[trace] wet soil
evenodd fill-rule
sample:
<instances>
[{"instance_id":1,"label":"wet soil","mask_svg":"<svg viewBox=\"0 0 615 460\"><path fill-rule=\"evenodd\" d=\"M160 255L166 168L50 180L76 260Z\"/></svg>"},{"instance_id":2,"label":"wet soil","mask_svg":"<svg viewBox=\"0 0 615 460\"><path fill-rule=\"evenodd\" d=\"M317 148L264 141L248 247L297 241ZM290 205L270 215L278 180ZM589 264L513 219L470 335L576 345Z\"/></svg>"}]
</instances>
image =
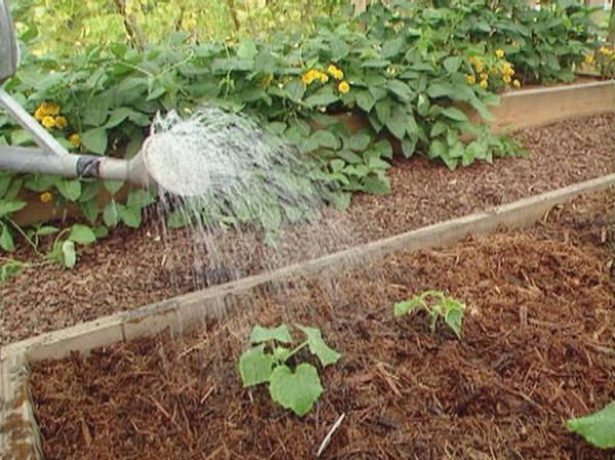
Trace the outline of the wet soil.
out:
<instances>
[{"instance_id":1,"label":"wet soil","mask_svg":"<svg viewBox=\"0 0 615 460\"><path fill-rule=\"evenodd\" d=\"M11 282L0 285L0 345L116 312L137 307L228 280L315 257L361 243L401 233L416 228L615 172L615 115L605 115L564 122L516 134L530 152L528 158L509 158L498 160L492 165L483 163L454 171L419 157L395 163L391 173L393 192L386 196L357 195L346 214L330 211L319 225L290 228L283 234L277 250L265 245L259 235L248 232L201 236L185 231L162 231L160 221L153 216L138 230L118 229L107 239L81 250L77 267L68 271L54 265L32 266ZM24 250L17 254L17 259L32 257Z\"/></svg>"},{"instance_id":2,"label":"wet soil","mask_svg":"<svg viewBox=\"0 0 615 460\"><path fill-rule=\"evenodd\" d=\"M173 338L166 334L97 350L89 359L76 355L64 360L33 365L32 387L46 459L305 459L312 457L341 413L346 416L321 458L331 459L612 459L615 451L597 451L564 428L565 420L598 410L615 398L615 189L607 192L585 196L553 209L540 224L524 232L503 232L484 239L470 239L450 247L393 255L361 269L324 279L296 282L274 293L241 299L230 317L206 324L187 336ZM281 322L305 324L321 328L325 340L344 355L338 363L320 371L325 392L313 411L301 419L272 404L266 388L243 389L235 366L254 324L274 326ZM431 334L426 316L420 313L395 320L391 305L428 289L442 290L467 304L461 341L441 323Z\"/></svg>"}]
</instances>

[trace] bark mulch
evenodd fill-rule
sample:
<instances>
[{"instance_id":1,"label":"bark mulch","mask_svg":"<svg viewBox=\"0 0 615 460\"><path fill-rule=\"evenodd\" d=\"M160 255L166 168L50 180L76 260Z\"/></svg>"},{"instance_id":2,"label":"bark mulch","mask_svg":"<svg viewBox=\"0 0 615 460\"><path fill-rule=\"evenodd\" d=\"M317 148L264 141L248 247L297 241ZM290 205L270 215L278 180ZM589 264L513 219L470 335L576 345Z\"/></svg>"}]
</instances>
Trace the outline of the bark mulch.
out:
<instances>
[{"instance_id":1,"label":"bark mulch","mask_svg":"<svg viewBox=\"0 0 615 460\"><path fill-rule=\"evenodd\" d=\"M67 271L52 265L27 269L20 277L0 286L0 344L13 341L161 300L227 280L314 257L379 238L390 236L423 226L607 174L615 171L615 115L604 115L566 122L518 133L516 137L523 142L530 154L528 158L510 158L498 160L492 165L483 163L451 172L441 165L419 158L396 162L391 172L393 191L389 196L356 196L346 215L330 212L319 225L291 228L283 235L277 251L262 244L258 236L247 232L239 235L233 232L199 241L201 237L185 231L162 232L159 221L153 218L139 230L118 229L107 239L82 250L76 269ZM29 257L24 249L17 257Z\"/></svg>"},{"instance_id":2,"label":"bark mulch","mask_svg":"<svg viewBox=\"0 0 615 460\"><path fill-rule=\"evenodd\" d=\"M564 421L599 409L615 398L615 274L611 263L615 252L614 190L581 198L553 210L542 223L525 232L500 233L485 239L471 239L447 248L392 255L378 263L330 278L296 283L268 296L254 294L228 318L210 323L184 338L161 335L98 350L88 359L75 355L62 361L40 363L33 366L32 387L47 459L297 459L312 458L333 423L342 413L347 415L322 457L330 459L610 459L615 452L595 450L564 428ZM320 327L327 342L344 354L339 362L321 372L325 393L314 410L301 419L272 404L265 388L242 389L236 366L253 324L273 325L296 322ZM433 335L422 313L394 320L391 304L427 289L441 289L468 304L461 341L441 325Z\"/></svg>"}]
</instances>

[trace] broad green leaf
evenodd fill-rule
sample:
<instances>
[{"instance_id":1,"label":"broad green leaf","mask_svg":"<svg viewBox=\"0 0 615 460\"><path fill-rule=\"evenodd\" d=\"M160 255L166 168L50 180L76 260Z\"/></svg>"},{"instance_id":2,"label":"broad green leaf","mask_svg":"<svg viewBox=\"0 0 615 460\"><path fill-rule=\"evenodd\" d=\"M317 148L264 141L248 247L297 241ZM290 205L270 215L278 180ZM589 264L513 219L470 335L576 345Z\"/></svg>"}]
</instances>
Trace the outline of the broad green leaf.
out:
<instances>
[{"instance_id":1,"label":"broad green leaf","mask_svg":"<svg viewBox=\"0 0 615 460\"><path fill-rule=\"evenodd\" d=\"M448 118L449 118L456 121L468 121L468 118L466 114L459 109L451 106L452 107L447 107L443 109L441 113Z\"/></svg>"},{"instance_id":2,"label":"broad green leaf","mask_svg":"<svg viewBox=\"0 0 615 460\"><path fill-rule=\"evenodd\" d=\"M585 417L569 420L566 424L568 429L584 437L590 443L596 447L603 449L615 448L615 400L600 411Z\"/></svg>"},{"instance_id":3,"label":"broad green leaf","mask_svg":"<svg viewBox=\"0 0 615 460\"><path fill-rule=\"evenodd\" d=\"M152 193L146 190L141 189L131 190L128 196L126 204L127 206L136 210L141 209L150 205L154 203L156 199Z\"/></svg>"},{"instance_id":4,"label":"broad green leaf","mask_svg":"<svg viewBox=\"0 0 615 460\"><path fill-rule=\"evenodd\" d=\"M181 209L176 209L168 215L167 220L167 224L168 228L172 229L176 229L184 227L191 221L188 215L185 210Z\"/></svg>"},{"instance_id":5,"label":"broad green leaf","mask_svg":"<svg viewBox=\"0 0 615 460\"><path fill-rule=\"evenodd\" d=\"M116 193L123 187L124 183L123 181L110 180L106 180L105 182L104 180L104 185L105 189L109 191L112 195Z\"/></svg>"},{"instance_id":6,"label":"broad green leaf","mask_svg":"<svg viewBox=\"0 0 615 460\"><path fill-rule=\"evenodd\" d=\"M308 327L296 324L296 325L307 337L309 350L318 357L323 366L334 364L342 355L329 347L324 341L320 330L316 328Z\"/></svg>"},{"instance_id":7,"label":"broad green leaf","mask_svg":"<svg viewBox=\"0 0 615 460\"><path fill-rule=\"evenodd\" d=\"M402 152L405 158L409 158L415 153L418 137L413 135L407 135L402 141Z\"/></svg>"},{"instance_id":8,"label":"broad green leaf","mask_svg":"<svg viewBox=\"0 0 615 460\"><path fill-rule=\"evenodd\" d=\"M392 80L387 83L388 90L398 97L402 102L407 103L411 100L414 94L411 88L407 84L402 81L398 80Z\"/></svg>"},{"instance_id":9,"label":"broad green leaf","mask_svg":"<svg viewBox=\"0 0 615 460\"><path fill-rule=\"evenodd\" d=\"M462 323L464 315L464 309L457 307L453 307L446 311L444 318L447 325L454 331L458 338L461 338Z\"/></svg>"},{"instance_id":10,"label":"broad green leaf","mask_svg":"<svg viewBox=\"0 0 615 460\"><path fill-rule=\"evenodd\" d=\"M24 201L15 200L5 201L0 199L0 218L4 217L10 214L20 210L24 208L28 204Z\"/></svg>"},{"instance_id":11,"label":"broad green leaf","mask_svg":"<svg viewBox=\"0 0 615 460\"><path fill-rule=\"evenodd\" d=\"M103 213L103 221L107 227L111 228L117 226L120 220L118 207L121 206L114 202L109 202L105 207Z\"/></svg>"},{"instance_id":12,"label":"broad green leaf","mask_svg":"<svg viewBox=\"0 0 615 460\"><path fill-rule=\"evenodd\" d=\"M378 120L385 126L390 117L391 113L391 103L389 99L384 99L377 102L375 107L378 118Z\"/></svg>"},{"instance_id":13,"label":"broad green leaf","mask_svg":"<svg viewBox=\"0 0 615 460\"><path fill-rule=\"evenodd\" d=\"M401 38L395 38L397 39L390 40L383 43L381 53L382 57L388 59L393 57L400 53L404 44L404 40Z\"/></svg>"},{"instance_id":14,"label":"broad green leaf","mask_svg":"<svg viewBox=\"0 0 615 460\"><path fill-rule=\"evenodd\" d=\"M294 101L300 101L303 97L306 91L306 87L301 81L297 80L291 80L285 87L286 91L287 91L290 98Z\"/></svg>"},{"instance_id":15,"label":"broad green leaf","mask_svg":"<svg viewBox=\"0 0 615 460\"><path fill-rule=\"evenodd\" d=\"M455 93L454 87L448 83L439 83L437 82L432 84L427 88L427 93L431 99L436 98L448 96L449 97L454 97Z\"/></svg>"},{"instance_id":16,"label":"broad green leaf","mask_svg":"<svg viewBox=\"0 0 615 460\"><path fill-rule=\"evenodd\" d=\"M368 133L364 132L360 132L351 135L344 143L345 148L351 150L359 152L364 151L368 147L372 140L372 137Z\"/></svg>"},{"instance_id":17,"label":"broad green leaf","mask_svg":"<svg viewBox=\"0 0 615 460\"><path fill-rule=\"evenodd\" d=\"M317 94L307 97L304 102L308 107L325 106L325 107L339 100L339 96L332 94Z\"/></svg>"},{"instance_id":18,"label":"broad green leaf","mask_svg":"<svg viewBox=\"0 0 615 460\"><path fill-rule=\"evenodd\" d=\"M15 247L13 237L7 225L0 223L1 230L0 233L0 247L5 251L10 252L15 250Z\"/></svg>"},{"instance_id":19,"label":"broad green leaf","mask_svg":"<svg viewBox=\"0 0 615 460\"><path fill-rule=\"evenodd\" d=\"M325 130L318 130L310 136L310 140L316 143L319 147L324 148L336 150L340 147L340 141L338 136L329 131Z\"/></svg>"},{"instance_id":20,"label":"broad green leaf","mask_svg":"<svg viewBox=\"0 0 615 460\"><path fill-rule=\"evenodd\" d=\"M69 200L74 202L78 200L81 196L82 190L81 182L77 179L73 180L61 180L56 183L56 187L61 195L65 198Z\"/></svg>"},{"instance_id":21,"label":"broad green leaf","mask_svg":"<svg viewBox=\"0 0 615 460\"><path fill-rule=\"evenodd\" d=\"M368 114L374 106L376 101L372 94L368 91L362 91L357 93L356 98L357 105L364 111Z\"/></svg>"},{"instance_id":22,"label":"broad green leaf","mask_svg":"<svg viewBox=\"0 0 615 460\"><path fill-rule=\"evenodd\" d=\"M443 61L443 65L448 72L452 74L457 72L458 71L460 67L462 62L462 58L457 56L452 56L447 58Z\"/></svg>"},{"instance_id":23,"label":"broad green leaf","mask_svg":"<svg viewBox=\"0 0 615 460\"><path fill-rule=\"evenodd\" d=\"M445 143L440 140L435 140L430 143L428 153L428 157L432 159L441 158L447 154L447 147Z\"/></svg>"},{"instance_id":24,"label":"broad green leaf","mask_svg":"<svg viewBox=\"0 0 615 460\"><path fill-rule=\"evenodd\" d=\"M107 149L108 141L107 132L105 128L101 127L99 128L95 128L84 132L81 137L82 142L88 151L101 155L104 155Z\"/></svg>"},{"instance_id":25,"label":"broad green leaf","mask_svg":"<svg viewBox=\"0 0 615 460\"><path fill-rule=\"evenodd\" d=\"M137 228L141 225L142 219L141 209L136 209L125 206L118 206L119 216L123 223L127 226L131 228Z\"/></svg>"},{"instance_id":26,"label":"broad green leaf","mask_svg":"<svg viewBox=\"0 0 615 460\"><path fill-rule=\"evenodd\" d=\"M67 268L73 268L76 263L76 255L75 246L73 241L67 240L62 243L62 249L63 265Z\"/></svg>"},{"instance_id":27,"label":"broad green leaf","mask_svg":"<svg viewBox=\"0 0 615 460\"><path fill-rule=\"evenodd\" d=\"M423 306L423 302L419 295L409 300L399 302L394 305L394 316L398 317L409 314L422 307Z\"/></svg>"},{"instance_id":28,"label":"broad green leaf","mask_svg":"<svg viewBox=\"0 0 615 460\"><path fill-rule=\"evenodd\" d=\"M352 164L359 164L363 162L363 161L362 157L355 153L349 150L339 150L341 151L337 152L337 156L342 159L346 162Z\"/></svg>"},{"instance_id":29,"label":"broad green leaf","mask_svg":"<svg viewBox=\"0 0 615 460\"><path fill-rule=\"evenodd\" d=\"M296 367L294 374L290 368L284 365L276 367L269 378L269 389L272 399L278 403L283 407L292 410L297 416L303 416L309 412L322 393L323 390L318 373L315 367L308 363L303 363Z\"/></svg>"},{"instance_id":30,"label":"broad green leaf","mask_svg":"<svg viewBox=\"0 0 615 460\"><path fill-rule=\"evenodd\" d=\"M287 326L283 324L275 328L265 328L257 324L253 329L251 333L250 339L250 343L254 344L258 344L272 340L276 340L283 343L292 343L292 338L289 331Z\"/></svg>"},{"instance_id":31,"label":"broad green leaf","mask_svg":"<svg viewBox=\"0 0 615 460\"><path fill-rule=\"evenodd\" d=\"M251 348L243 353L239 362L239 368L244 388L247 387L268 382L272 373L272 369L275 361L273 355L265 353L265 345L259 345L259 346Z\"/></svg>"},{"instance_id":32,"label":"broad green leaf","mask_svg":"<svg viewBox=\"0 0 615 460\"><path fill-rule=\"evenodd\" d=\"M402 140L407 132L408 124L408 116L406 112L402 109L398 107L395 107L392 114L388 120L385 124L388 129L397 139Z\"/></svg>"},{"instance_id":33,"label":"broad green leaf","mask_svg":"<svg viewBox=\"0 0 615 460\"><path fill-rule=\"evenodd\" d=\"M243 60L247 60L254 59L258 52L256 44L250 40L245 40L240 43L237 49L237 57Z\"/></svg>"},{"instance_id":34,"label":"broad green leaf","mask_svg":"<svg viewBox=\"0 0 615 460\"><path fill-rule=\"evenodd\" d=\"M79 244L90 244L96 241L96 237L94 233L90 227L84 225L76 224L72 226L70 233L68 237L69 240Z\"/></svg>"},{"instance_id":35,"label":"broad green leaf","mask_svg":"<svg viewBox=\"0 0 615 460\"><path fill-rule=\"evenodd\" d=\"M42 226L36 229L36 235L41 236L46 236L57 233L60 230L56 227L52 226Z\"/></svg>"}]
</instances>

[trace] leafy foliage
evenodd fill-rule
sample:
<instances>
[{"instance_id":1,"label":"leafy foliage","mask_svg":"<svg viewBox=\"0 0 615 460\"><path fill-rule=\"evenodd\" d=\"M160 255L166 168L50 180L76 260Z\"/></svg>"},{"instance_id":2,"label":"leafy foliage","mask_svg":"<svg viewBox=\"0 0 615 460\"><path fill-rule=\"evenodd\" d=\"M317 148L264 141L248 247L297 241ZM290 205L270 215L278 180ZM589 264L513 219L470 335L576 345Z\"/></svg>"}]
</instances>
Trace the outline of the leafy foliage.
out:
<instances>
[{"instance_id":1,"label":"leafy foliage","mask_svg":"<svg viewBox=\"0 0 615 460\"><path fill-rule=\"evenodd\" d=\"M323 392L317 368L309 362L304 362L297 365L294 370L287 364L298 353L306 347L317 357L323 367L336 363L341 355L326 344L319 329L299 325L295 326L305 334L306 340L291 350L288 346L292 346L293 341L287 326L283 324L275 328L266 328L258 325L253 328L250 338L251 348L245 351L242 355L239 362L239 369L244 387L249 387L267 382L271 398L285 408L292 410L295 414L302 416L308 413Z\"/></svg>"},{"instance_id":2,"label":"leafy foliage","mask_svg":"<svg viewBox=\"0 0 615 460\"><path fill-rule=\"evenodd\" d=\"M585 417L569 420L566 424L568 429L584 437L590 443L596 447L604 449L615 448L615 400L601 410L595 413Z\"/></svg>"},{"instance_id":3,"label":"leafy foliage","mask_svg":"<svg viewBox=\"0 0 615 460\"><path fill-rule=\"evenodd\" d=\"M418 310L423 310L428 313L430 320L430 329L434 332L439 318L442 318L449 327L460 339L461 335L462 324L466 308L465 304L454 298L447 296L440 291L436 291L430 290L416 296L411 299L397 303L394 307L394 315L398 317L411 314Z\"/></svg>"}]
</instances>

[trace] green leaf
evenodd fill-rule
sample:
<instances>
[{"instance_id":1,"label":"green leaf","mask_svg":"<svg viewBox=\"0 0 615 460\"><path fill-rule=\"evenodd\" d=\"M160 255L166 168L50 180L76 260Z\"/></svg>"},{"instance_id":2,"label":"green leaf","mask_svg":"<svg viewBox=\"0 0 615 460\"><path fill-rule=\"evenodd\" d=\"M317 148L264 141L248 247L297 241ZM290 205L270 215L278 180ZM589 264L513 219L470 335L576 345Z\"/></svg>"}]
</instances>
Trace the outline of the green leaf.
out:
<instances>
[{"instance_id":1,"label":"green leaf","mask_svg":"<svg viewBox=\"0 0 615 460\"><path fill-rule=\"evenodd\" d=\"M14 200L8 201L0 200L0 218L4 217L10 214L20 210L24 208L28 204L24 201Z\"/></svg>"},{"instance_id":2,"label":"green leaf","mask_svg":"<svg viewBox=\"0 0 615 460\"><path fill-rule=\"evenodd\" d=\"M146 190L141 189L131 190L128 196L126 204L127 206L136 210L139 210L152 204L157 200L152 193Z\"/></svg>"},{"instance_id":3,"label":"green leaf","mask_svg":"<svg viewBox=\"0 0 615 460\"><path fill-rule=\"evenodd\" d=\"M391 103L389 99L384 99L377 102L375 107L378 118L378 120L385 126L390 117L391 113Z\"/></svg>"},{"instance_id":4,"label":"green leaf","mask_svg":"<svg viewBox=\"0 0 615 460\"><path fill-rule=\"evenodd\" d=\"M46 236L57 233L60 230L56 227L52 226L43 226L36 229L36 235L41 236Z\"/></svg>"},{"instance_id":5,"label":"green leaf","mask_svg":"<svg viewBox=\"0 0 615 460\"><path fill-rule=\"evenodd\" d=\"M405 137L402 141L402 152L405 158L409 158L415 153L418 140L418 136L410 135Z\"/></svg>"},{"instance_id":6,"label":"green leaf","mask_svg":"<svg viewBox=\"0 0 615 460\"><path fill-rule=\"evenodd\" d=\"M141 225L142 219L141 209L136 209L124 206L119 206L118 209L120 218L125 225L131 228L137 228Z\"/></svg>"},{"instance_id":7,"label":"green leaf","mask_svg":"<svg viewBox=\"0 0 615 460\"><path fill-rule=\"evenodd\" d=\"M406 103L410 102L414 94L411 88L407 84L400 80L392 80L387 83L387 88L403 102Z\"/></svg>"},{"instance_id":8,"label":"green leaf","mask_svg":"<svg viewBox=\"0 0 615 460\"><path fill-rule=\"evenodd\" d=\"M68 237L69 240L79 244L90 244L96 241L96 237L94 233L90 227L84 225L76 224L72 226L70 233Z\"/></svg>"},{"instance_id":9,"label":"green leaf","mask_svg":"<svg viewBox=\"0 0 615 460\"><path fill-rule=\"evenodd\" d=\"M176 209L168 215L167 220L167 227L171 229L176 229L181 228L187 226L190 221L190 219L188 215L184 209Z\"/></svg>"},{"instance_id":10,"label":"green leaf","mask_svg":"<svg viewBox=\"0 0 615 460\"><path fill-rule=\"evenodd\" d=\"M65 198L69 200L74 202L78 200L81 196L82 190L81 182L77 179L73 180L60 180L56 183L56 187L61 195Z\"/></svg>"},{"instance_id":11,"label":"green leaf","mask_svg":"<svg viewBox=\"0 0 615 460\"><path fill-rule=\"evenodd\" d=\"M296 101L300 101L303 97L306 91L306 86L301 81L297 80L291 80L285 87L286 90L291 100Z\"/></svg>"},{"instance_id":12,"label":"green leaf","mask_svg":"<svg viewBox=\"0 0 615 460\"><path fill-rule=\"evenodd\" d=\"M99 128L95 128L84 132L81 137L83 145L91 152L102 155L104 155L107 149L108 141L107 132L105 128L101 127Z\"/></svg>"},{"instance_id":13,"label":"green leaf","mask_svg":"<svg viewBox=\"0 0 615 460\"><path fill-rule=\"evenodd\" d=\"M359 132L361 133L356 133L352 135L344 141L345 148L351 150L355 151L360 152L364 151L368 147L372 140L372 138L368 133L364 132Z\"/></svg>"},{"instance_id":14,"label":"green leaf","mask_svg":"<svg viewBox=\"0 0 615 460\"><path fill-rule=\"evenodd\" d=\"M394 316L397 317L403 316L409 314L422 307L424 304L420 296L417 296L411 299L399 302L394 305Z\"/></svg>"},{"instance_id":15,"label":"green leaf","mask_svg":"<svg viewBox=\"0 0 615 460\"><path fill-rule=\"evenodd\" d=\"M103 213L103 221L107 227L111 228L117 226L120 220L118 207L119 209L120 205L112 201L105 206Z\"/></svg>"},{"instance_id":16,"label":"green leaf","mask_svg":"<svg viewBox=\"0 0 615 460\"><path fill-rule=\"evenodd\" d=\"M397 139L402 140L407 132L408 124L408 115L403 109L399 107L395 107L391 116L388 120L385 125L389 130Z\"/></svg>"},{"instance_id":17,"label":"green leaf","mask_svg":"<svg viewBox=\"0 0 615 460\"><path fill-rule=\"evenodd\" d=\"M317 130L310 138L311 141L316 143L319 147L324 148L336 150L340 147L340 141L338 136L329 131L325 130Z\"/></svg>"},{"instance_id":18,"label":"green leaf","mask_svg":"<svg viewBox=\"0 0 615 460\"><path fill-rule=\"evenodd\" d=\"M615 400L600 411L585 417L570 420L565 424L569 430L582 436L590 443L596 447L603 449L615 448Z\"/></svg>"},{"instance_id":19,"label":"green leaf","mask_svg":"<svg viewBox=\"0 0 615 460\"><path fill-rule=\"evenodd\" d=\"M265 353L265 345L259 345L244 352L241 357L239 363L239 368L244 388L262 383L268 382L272 373L272 369L275 361L273 355Z\"/></svg>"},{"instance_id":20,"label":"green leaf","mask_svg":"<svg viewBox=\"0 0 615 460\"><path fill-rule=\"evenodd\" d=\"M104 180L104 185L105 189L109 191L111 194L115 194L123 187L124 183L123 181L110 180L106 180L105 182Z\"/></svg>"},{"instance_id":21,"label":"green leaf","mask_svg":"<svg viewBox=\"0 0 615 460\"><path fill-rule=\"evenodd\" d=\"M317 328L308 327L297 324L296 326L307 336L309 350L318 357L324 367L338 361L341 356L342 355L329 347L324 341L322 337L321 331Z\"/></svg>"},{"instance_id":22,"label":"green leaf","mask_svg":"<svg viewBox=\"0 0 615 460\"><path fill-rule=\"evenodd\" d=\"M0 233L0 247L5 251L10 252L15 250L15 247L13 237L7 225L0 223L1 230Z\"/></svg>"},{"instance_id":23,"label":"green leaf","mask_svg":"<svg viewBox=\"0 0 615 460\"><path fill-rule=\"evenodd\" d=\"M404 44L404 40L401 38L395 38L397 39L390 40L383 43L381 53L382 57L388 59L393 57L400 53Z\"/></svg>"},{"instance_id":24,"label":"green leaf","mask_svg":"<svg viewBox=\"0 0 615 460\"><path fill-rule=\"evenodd\" d=\"M252 331L250 338L250 343L254 344L258 344L272 340L276 340L283 343L292 343L292 338L286 325L283 324L275 328L265 328L259 325L255 326Z\"/></svg>"},{"instance_id":25,"label":"green leaf","mask_svg":"<svg viewBox=\"0 0 615 460\"><path fill-rule=\"evenodd\" d=\"M315 94L306 98L305 103L308 107L325 106L325 107L339 100L338 96L334 94Z\"/></svg>"},{"instance_id":26,"label":"green leaf","mask_svg":"<svg viewBox=\"0 0 615 460\"><path fill-rule=\"evenodd\" d=\"M292 410L297 416L303 416L309 412L322 393L323 390L318 373L315 367L308 363L303 363L296 367L294 374L290 368L284 365L276 367L271 374L269 388L271 398L283 407Z\"/></svg>"},{"instance_id":27,"label":"green leaf","mask_svg":"<svg viewBox=\"0 0 615 460\"><path fill-rule=\"evenodd\" d=\"M375 104L376 100L369 91L362 91L357 93L356 98L357 105L364 111L368 113L371 111Z\"/></svg>"},{"instance_id":28,"label":"green leaf","mask_svg":"<svg viewBox=\"0 0 615 460\"><path fill-rule=\"evenodd\" d=\"M63 265L67 268L73 268L76 263L76 255L75 246L73 241L67 240L62 243L62 247Z\"/></svg>"},{"instance_id":29,"label":"green leaf","mask_svg":"<svg viewBox=\"0 0 615 460\"><path fill-rule=\"evenodd\" d=\"M443 63L444 68L450 73L452 74L457 72L458 71L460 67L462 62L462 58L457 56L453 56L455 57L449 57L444 60Z\"/></svg>"},{"instance_id":30,"label":"green leaf","mask_svg":"<svg viewBox=\"0 0 615 460\"><path fill-rule=\"evenodd\" d=\"M468 121L468 118L466 114L459 109L451 106L452 107L447 107L443 109L441 113L445 116L453 120L458 121Z\"/></svg>"},{"instance_id":31,"label":"green leaf","mask_svg":"<svg viewBox=\"0 0 615 460\"><path fill-rule=\"evenodd\" d=\"M445 321L448 326L454 331L458 338L461 338L462 323L464 315L464 311L462 308L454 307L449 309L445 313Z\"/></svg>"}]
</instances>

